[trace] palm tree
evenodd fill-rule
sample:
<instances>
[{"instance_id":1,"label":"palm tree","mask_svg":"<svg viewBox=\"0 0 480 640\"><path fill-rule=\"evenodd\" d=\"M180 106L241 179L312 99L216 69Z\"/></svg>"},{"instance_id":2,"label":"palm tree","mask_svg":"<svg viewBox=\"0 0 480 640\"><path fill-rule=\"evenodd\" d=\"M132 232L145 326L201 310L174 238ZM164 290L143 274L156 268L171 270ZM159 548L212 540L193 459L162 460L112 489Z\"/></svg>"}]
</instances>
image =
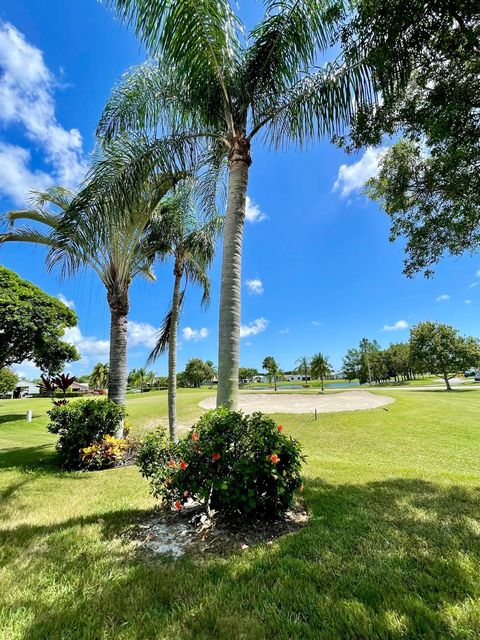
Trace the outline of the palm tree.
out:
<instances>
[{"instance_id":1,"label":"palm tree","mask_svg":"<svg viewBox=\"0 0 480 640\"><path fill-rule=\"evenodd\" d=\"M296 371L302 375L304 379L306 384L308 384L308 380L310 373L310 368L311 364L309 358L303 356L296 361L297 368Z\"/></svg>"},{"instance_id":2,"label":"palm tree","mask_svg":"<svg viewBox=\"0 0 480 640\"><path fill-rule=\"evenodd\" d=\"M109 367L107 363L97 363L93 368L92 372L89 377L89 383L93 388L100 389L104 389L108 386L108 381Z\"/></svg>"},{"instance_id":3,"label":"palm tree","mask_svg":"<svg viewBox=\"0 0 480 640\"><path fill-rule=\"evenodd\" d=\"M53 187L44 192L34 192L32 196L32 209L8 212L7 217L12 226L16 220L25 220L42 224L47 230L27 227L0 234L0 242L28 242L47 246L49 250L46 260L48 270L60 265L62 275L75 273L82 267L88 266L96 273L105 286L111 315L110 334L110 353L108 373L108 397L118 404L125 404L127 373L127 318L129 311L129 290L133 279L139 274L154 280L151 270L151 251L145 240L145 231L160 202L176 182L177 177L170 174L160 174L143 186L141 197L131 201L129 208L118 210L117 203L108 190L109 180L122 174L124 158L124 142L110 148L108 153L97 160L90 173L90 178L83 190L77 195L63 187ZM49 208L52 204L58 211L53 213Z\"/></svg>"},{"instance_id":4,"label":"palm tree","mask_svg":"<svg viewBox=\"0 0 480 640\"><path fill-rule=\"evenodd\" d=\"M147 386L151 389L153 389L155 385L156 377L155 373L152 371L148 371L145 376L145 382Z\"/></svg>"},{"instance_id":5,"label":"palm tree","mask_svg":"<svg viewBox=\"0 0 480 640\"><path fill-rule=\"evenodd\" d=\"M310 364L311 373L312 377L321 380L321 388L324 392L324 379L331 373L332 369L329 360L327 356L320 352L312 357Z\"/></svg>"},{"instance_id":6,"label":"palm tree","mask_svg":"<svg viewBox=\"0 0 480 640\"><path fill-rule=\"evenodd\" d=\"M216 216L204 216L195 205L194 193L190 184L185 184L162 206L162 215L150 225L148 241L152 247L157 247L159 256L164 259L170 256L173 260L173 270L174 280L171 306L164 320L154 349L149 357L149 363L154 361L168 349L168 400L169 430L171 439L177 442L176 403L176 364L178 327L182 304L189 280L203 288L202 304L208 304L210 295L210 286L207 271L214 256L217 237L221 229L223 218ZM182 279L184 282L182 291Z\"/></svg>"},{"instance_id":7,"label":"palm tree","mask_svg":"<svg viewBox=\"0 0 480 640\"><path fill-rule=\"evenodd\" d=\"M336 20L344 15L343 1L307 0L265 0L265 15L248 35L228 0L174 0L110 0L120 17L134 28L155 61L138 67L126 75L108 102L99 125L99 133L108 140L126 129L145 129L167 135L169 140L188 140L190 144L205 142L212 172L220 174L227 164L228 188L223 250L219 323L219 364L217 404L235 408L238 400L238 386L242 239L252 142L261 136L265 143L279 147L291 142L302 144L310 140L337 133L362 103L373 98L370 74L360 58L345 60L337 57L325 65L321 62L331 50L335 35ZM154 153L150 158L143 156L142 161L153 166L156 158Z\"/></svg>"},{"instance_id":8,"label":"palm tree","mask_svg":"<svg viewBox=\"0 0 480 640\"><path fill-rule=\"evenodd\" d=\"M269 380L274 382L274 390L277 391L277 379L282 373L280 368L278 364L272 356L268 356L264 358L262 365L263 369L267 372Z\"/></svg>"}]
</instances>

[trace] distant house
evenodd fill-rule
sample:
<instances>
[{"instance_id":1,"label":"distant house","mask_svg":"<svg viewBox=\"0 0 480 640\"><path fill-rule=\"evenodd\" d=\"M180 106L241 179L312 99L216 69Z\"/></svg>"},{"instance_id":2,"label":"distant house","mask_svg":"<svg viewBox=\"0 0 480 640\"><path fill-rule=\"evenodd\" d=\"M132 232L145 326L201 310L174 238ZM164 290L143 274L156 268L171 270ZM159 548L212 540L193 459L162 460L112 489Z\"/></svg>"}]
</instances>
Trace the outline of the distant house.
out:
<instances>
[{"instance_id":1,"label":"distant house","mask_svg":"<svg viewBox=\"0 0 480 640\"><path fill-rule=\"evenodd\" d=\"M23 379L18 381L16 385L12 395L13 398L22 398L35 396L40 394L40 385L36 383Z\"/></svg>"},{"instance_id":2,"label":"distant house","mask_svg":"<svg viewBox=\"0 0 480 640\"><path fill-rule=\"evenodd\" d=\"M312 376L308 375L305 380L305 375L295 372L289 371L287 371L283 373L284 377L285 380L290 381L310 381Z\"/></svg>"},{"instance_id":3,"label":"distant house","mask_svg":"<svg viewBox=\"0 0 480 640\"><path fill-rule=\"evenodd\" d=\"M258 375L253 378L253 382L260 383L264 383L269 382L270 378L268 375Z\"/></svg>"},{"instance_id":4,"label":"distant house","mask_svg":"<svg viewBox=\"0 0 480 640\"><path fill-rule=\"evenodd\" d=\"M81 383L76 381L72 383L71 388L72 392L83 393L81 394L86 394L90 393L89 384L87 383Z\"/></svg>"}]
</instances>

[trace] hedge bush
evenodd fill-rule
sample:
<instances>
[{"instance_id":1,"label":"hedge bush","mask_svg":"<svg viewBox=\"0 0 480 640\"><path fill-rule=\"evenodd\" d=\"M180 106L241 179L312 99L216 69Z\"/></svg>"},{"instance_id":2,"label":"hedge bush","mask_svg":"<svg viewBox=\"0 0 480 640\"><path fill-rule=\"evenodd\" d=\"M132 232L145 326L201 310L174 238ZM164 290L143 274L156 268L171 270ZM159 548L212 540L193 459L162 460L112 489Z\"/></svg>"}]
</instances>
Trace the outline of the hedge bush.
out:
<instances>
[{"instance_id":1,"label":"hedge bush","mask_svg":"<svg viewBox=\"0 0 480 640\"><path fill-rule=\"evenodd\" d=\"M180 510L189 498L205 502L223 516L229 518L275 518L284 513L293 503L295 491L299 489L302 483L300 472L304 458L301 453L299 442L281 432L284 428L268 416L260 413L248 415L221 408L206 413L192 429L186 438L176 444L170 441L164 432L153 432L146 437L138 455L138 461L143 475L149 479L153 494Z\"/></svg>"},{"instance_id":2,"label":"hedge bush","mask_svg":"<svg viewBox=\"0 0 480 640\"><path fill-rule=\"evenodd\" d=\"M80 469L86 466L83 461L83 450L103 441L105 436L114 436L125 416L125 409L108 399L103 400L83 399L61 406L54 406L48 413L50 420L47 428L52 433L59 435L56 447L63 467L70 470Z\"/></svg>"}]
</instances>

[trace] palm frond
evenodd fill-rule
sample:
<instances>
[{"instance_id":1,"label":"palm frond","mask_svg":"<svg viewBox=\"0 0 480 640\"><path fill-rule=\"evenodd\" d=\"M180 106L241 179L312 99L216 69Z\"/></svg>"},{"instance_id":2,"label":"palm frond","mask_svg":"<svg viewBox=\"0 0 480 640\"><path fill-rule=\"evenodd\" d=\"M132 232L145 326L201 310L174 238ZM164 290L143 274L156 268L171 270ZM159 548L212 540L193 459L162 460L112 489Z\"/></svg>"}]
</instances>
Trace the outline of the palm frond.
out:
<instances>
[{"instance_id":1,"label":"palm frond","mask_svg":"<svg viewBox=\"0 0 480 640\"><path fill-rule=\"evenodd\" d=\"M44 233L33 228L26 227L24 228L0 234L0 245L7 242L25 242L33 244L37 244L49 247L54 246L54 240L51 234Z\"/></svg>"},{"instance_id":2,"label":"palm frond","mask_svg":"<svg viewBox=\"0 0 480 640\"><path fill-rule=\"evenodd\" d=\"M136 33L154 57L161 56L167 65L175 67L179 74L184 77L186 86L198 105L212 105L214 95L222 106L227 124L232 133L231 110L231 99L229 91L231 80L238 66L240 48L239 33L241 23L233 11L228 0L146 0L140 2L135 0L110 0L110 5L114 6L122 19L129 24L133 24Z\"/></svg>"},{"instance_id":3,"label":"palm frond","mask_svg":"<svg viewBox=\"0 0 480 640\"><path fill-rule=\"evenodd\" d=\"M191 130L195 127L195 122L192 116L193 112L189 93L186 89L183 77L176 73L175 69L154 61L148 61L142 64L132 68L122 76L107 102L97 128L97 135L102 137L108 142L115 136L126 131L137 131L147 133L159 129L166 132L176 130L182 126Z\"/></svg>"},{"instance_id":4,"label":"palm frond","mask_svg":"<svg viewBox=\"0 0 480 640\"><path fill-rule=\"evenodd\" d=\"M69 216L76 215L87 208L108 211L111 216L116 214L122 216L124 211L136 206L144 198L146 185L154 186L158 201L177 181L194 172L204 146L202 140L192 134L186 133L159 139L152 139L142 134L120 136L104 147L89 173L84 187L74 200L67 212Z\"/></svg>"},{"instance_id":5,"label":"palm frond","mask_svg":"<svg viewBox=\"0 0 480 640\"><path fill-rule=\"evenodd\" d=\"M171 328L171 323L173 310L171 306L163 319L161 326L158 331L155 346L149 355L146 362L146 366L152 365L161 355L167 351L169 344ZM179 310L180 310L184 299L185 289L180 293Z\"/></svg>"},{"instance_id":6,"label":"palm frond","mask_svg":"<svg viewBox=\"0 0 480 640\"><path fill-rule=\"evenodd\" d=\"M360 104L375 101L375 90L372 84L369 68L360 61L352 66L336 62L327 64L324 68L316 73L303 76L292 88L277 101L272 100L268 109L262 113L257 113L251 137L266 126L265 136L276 147L295 142L302 144L310 139L338 133L350 122Z\"/></svg>"},{"instance_id":7,"label":"palm frond","mask_svg":"<svg viewBox=\"0 0 480 640\"><path fill-rule=\"evenodd\" d=\"M202 297L201 302L202 306L207 306L210 301L210 281L207 273L207 269L210 264L206 261L197 259L191 255L185 259L184 266L186 275L189 281L202 288Z\"/></svg>"},{"instance_id":8,"label":"palm frond","mask_svg":"<svg viewBox=\"0 0 480 640\"><path fill-rule=\"evenodd\" d=\"M336 20L343 11L343 0L268 0L264 3L265 9L265 16L255 27L250 34L250 39L253 43L246 52L242 83L245 87L248 98L255 109L261 106L266 96L277 95L293 84L298 73L311 67L319 53L331 46L334 33Z\"/></svg>"}]
</instances>

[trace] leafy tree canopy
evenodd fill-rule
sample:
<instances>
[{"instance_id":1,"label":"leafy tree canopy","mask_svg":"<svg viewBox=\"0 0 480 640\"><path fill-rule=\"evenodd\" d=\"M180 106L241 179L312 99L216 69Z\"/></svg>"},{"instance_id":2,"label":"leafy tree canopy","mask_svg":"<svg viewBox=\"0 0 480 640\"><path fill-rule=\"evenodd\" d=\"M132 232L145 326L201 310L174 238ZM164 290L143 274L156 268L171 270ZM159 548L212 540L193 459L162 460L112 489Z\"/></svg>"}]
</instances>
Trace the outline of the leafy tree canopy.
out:
<instances>
[{"instance_id":1,"label":"leafy tree canopy","mask_svg":"<svg viewBox=\"0 0 480 640\"><path fill-rule=\"evenodd\" d=\"M20 279L18 275L4 267L0 267L0 369L29 359L43 371L53 375L59 373L63 368L65 363L79 359L79 353L75 347L63 341L62 337L66 328L76 326L77 322L77 315L56 298L47 294L30 282Z\"/></svg>"},{"instance_id":2,"label":"leafy tree canopy","mask_svg":"<svg viewBox=\"0 0 480 640\"><path fill-rule=\"evenodd\" d=\"M450 389L449 380L462 370L472 366L478 366L480 359L480 344L477 339L470 337L463 337L453 326L430 321L418 323L411 331L410 344L411 356L414 362L422 369L443 377L449 390Z\"/></svg>"},{"instance_id":3,"label":"leafy tree canopy","mask_svg":"<svg viewBox=\"0 0 480 640\"><path fill-rule=\"evenodd\" d=\"M193 358L188 361L186 365L184 374L186 379L191 386L199 387L204 383L211 380L215 377L215 373L210 365L199 358Z\"/></svg>"},{"instance_id":4,"label":"leafy tree canopy","mask_svg":"<svg viewBox=\"0 0 480 640\"><path fill-rule=\"evenodd\" d=\"M478 118L480 87L480 6L476 0L360 0L341 33L346 57L357 55L359 46L363 51L369 66L373 69L376 88L384 95L381 106L363 104L355 116L351 132L352 146L379 145L384 136L401 134L404 138L388 150L382 160L379 177L370 181L367 191L368 195L378 201L393 220L391 239L404 235L407 239L405 273L410 276L418 270L431 275L431 268L446 251L456 256L465 251L477 251L480 245L480 122Z\"/></svg>"},{"instance_id":5,"label":"leafy tree canopy","mask_svg":"<svg viewBox=\"0 0 480 640\"><path fill-rule=\"evenodd\" d=\"M14 389L18 381L18 377L9 367L5 367L0 370L0 395L10 394Z\"/></svg>"},{"instance_id":6,"label":"leafy tree canopy","mask_svg":"<svg viewBox=\"0 0 480 640\"><path fill-rule=\"evenodd\" d=\"M258 376L258 372L255 368L241 367L239 369L239 378L241 381L244 380L250 380L257 376Z\"/></svg>"}]
</instances>

